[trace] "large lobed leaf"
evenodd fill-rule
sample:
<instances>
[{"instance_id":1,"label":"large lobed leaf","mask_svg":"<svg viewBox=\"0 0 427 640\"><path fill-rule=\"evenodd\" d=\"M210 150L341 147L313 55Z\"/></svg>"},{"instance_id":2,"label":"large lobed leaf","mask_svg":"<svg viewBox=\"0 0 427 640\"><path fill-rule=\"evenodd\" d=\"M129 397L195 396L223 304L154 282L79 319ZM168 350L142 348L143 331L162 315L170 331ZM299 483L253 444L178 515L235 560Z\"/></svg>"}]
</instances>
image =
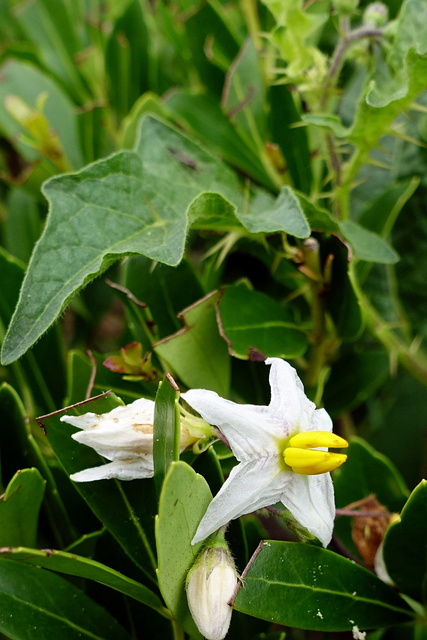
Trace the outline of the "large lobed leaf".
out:
<instances>
[{"instance_id":1,"label":"large lobed leaf","mask_svg":"<svg viewBox=\"0 0 427 640\"><path fill-rule=\"evenodd\" d=\"M50 204L50 212L44 232L34 250L21 291L19 301L2 349L3 364L11 363L25 353L56 319L72 295L121 256L132 254L140 254L169 265L177 265L183 257L188 223L203 214L196 202L202 194L217 194L211 215L219 216L225 203L230 211L228 226L235 226L234 209L239 220L250 232L282 231L306 238L311 231L295 197L284 191L277 201L266 193L256 197L253 210L247 211L245 197L235 174L222 163L185 137L152 117L146 117L142 122L139 140L134 151L120 152L86 167L80 172L56 177L45 183L44 192ZM291 199L293 207L289 210L288 203Z\"/></svg>"}]
</instances>

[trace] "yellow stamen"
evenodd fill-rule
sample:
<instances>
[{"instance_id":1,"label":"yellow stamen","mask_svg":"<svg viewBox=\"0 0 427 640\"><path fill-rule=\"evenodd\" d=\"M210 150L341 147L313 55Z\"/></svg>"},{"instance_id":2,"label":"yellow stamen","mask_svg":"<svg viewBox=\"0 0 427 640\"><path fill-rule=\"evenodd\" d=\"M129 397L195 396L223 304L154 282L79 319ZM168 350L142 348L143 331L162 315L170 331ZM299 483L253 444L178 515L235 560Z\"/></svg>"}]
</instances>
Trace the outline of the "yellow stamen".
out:
<instances>
[{"instance_id":1,"label":"yellow stamen","mask_svg":"<svg viewBox=\"0 0 427 640\"><path fill-rule=\"evenodd\" d=\"M289 440L289 446L305 449L320 447L344 448L348 447L347 441L339 436L330 432L324 431L312 431L308 432L298 433Z\"/></svg>"},{"instance_id":2,"label":"yellow stamen","mask_svg":"<svg viewBox=\"0 0 427 640\"><path fill-rule=\"evenodd\" d=\"M283 454L285 462L296 473L308 475L315 475L329 472L335 469L341 465L346 461L347 456L343 454L332 453L325 451L312 450L293 447L286 448Z\"/></svg>"}]
</instances>

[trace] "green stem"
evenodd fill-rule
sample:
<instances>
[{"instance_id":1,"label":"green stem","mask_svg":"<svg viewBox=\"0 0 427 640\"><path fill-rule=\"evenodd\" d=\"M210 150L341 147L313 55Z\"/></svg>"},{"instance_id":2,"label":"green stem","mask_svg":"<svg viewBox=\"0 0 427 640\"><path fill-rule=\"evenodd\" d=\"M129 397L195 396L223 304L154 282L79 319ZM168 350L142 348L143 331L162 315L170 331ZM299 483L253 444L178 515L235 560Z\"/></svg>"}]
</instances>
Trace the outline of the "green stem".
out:
<instances>
[{"instance_id":1,"label":"green stem","mask_svg":"<svg viewBox=\"0 0 427 640\"><path fill-rule=\"evenodd\" d=\"M373 335L383 344L389 353L395 355L402 366L416 379L422 384L427 387L427 354L417 346L417 349L411 344L406 343L402 338L398 336L391 326L384 321L365 295L360 288L355 275L353 264L350 267L350 276L354 288L356 292L368 326Z\"/></svg>"},{"instance_id":2,"label":"green stem","mask_svg":"<svg viewBox=\"0 0 427 640\"><path fill-rule=\"evenodd\" d=\"M320 110L324 110L327 105L328 99L335 87L345 59L345 55L349 47L356 41L360 39L376 37L381 36L383 32L382 29L364 26L347 33L347 34L340 40L336 48L332 57L322 96L320 103Z\"/></svg>"},{"instance_id":3,"label":"green stem","mask_svg":"<svg viewBox=\"0 0 427 640\"><path fill-rule=\"evenodd\" d=\"M181 626L174 620L171 621L173 633L173 640L184 640L184 632Z\"/></svg>"}]
</instances>

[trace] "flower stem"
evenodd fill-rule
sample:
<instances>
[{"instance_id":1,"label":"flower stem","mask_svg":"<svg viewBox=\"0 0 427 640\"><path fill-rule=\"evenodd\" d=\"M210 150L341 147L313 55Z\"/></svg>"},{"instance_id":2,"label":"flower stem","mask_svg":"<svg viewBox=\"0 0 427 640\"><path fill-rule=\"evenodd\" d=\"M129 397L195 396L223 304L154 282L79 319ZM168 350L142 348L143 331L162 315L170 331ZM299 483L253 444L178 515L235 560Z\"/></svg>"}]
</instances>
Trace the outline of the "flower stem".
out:
<instances>
[{"instance_id":1,"label":"flower stem","mask_svg":"<svg viewBox=\"0 0 427 640\"><path fill-rule=\"evenodd\" d=\"M329 98L335 86L342 68L347 50L356 40L381 36L383 32L382 29L364 26L347 33L339 42L332 57L329 71L327 75L322 97L320 103L320 110L325 109Z\"/></svg>"}]
</instances>

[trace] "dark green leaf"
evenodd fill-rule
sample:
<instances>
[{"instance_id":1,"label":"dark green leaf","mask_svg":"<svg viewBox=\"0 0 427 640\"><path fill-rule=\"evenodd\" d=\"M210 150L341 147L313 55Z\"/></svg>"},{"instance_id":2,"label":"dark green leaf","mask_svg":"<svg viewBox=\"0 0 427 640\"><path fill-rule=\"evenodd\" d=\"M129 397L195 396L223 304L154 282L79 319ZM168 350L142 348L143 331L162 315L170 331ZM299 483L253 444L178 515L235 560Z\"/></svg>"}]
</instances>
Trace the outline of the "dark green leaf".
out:
<instances>
[{"instance_id":1,"label":"dark green leaf","mask_svg":"<svg viewBox=\"0 0 427 640\"><path fill-rule=\"evenodd\" d=\"M382 627L410 620L411 612L404 601L388 586L369 572L349 560L322 548L297 543L270 541L261 544L257 555L244 576L242 588L238 592L234 605L237 610L278 624L305 629L328 631L339 631Z\"/></svg>"},{"instance_id":2,"label":"dark green leaf","mask_svg":"<svg viewBox=\"0 0 427 640\"><path fill-rule=\"evenodd\" d=\"M157 489L159 494L164 479L171 463L179 459L180 449L180 417L179 408L177 402L179 395L179 391L174 381L169 375L159 385L155 403L153 443L154 469L154 477Z\"/></svg>"},{"instance_id":3,"label":"dark green leaf","mask_svg":"<svg viewBox=\"0 0 427 640\"><path fill-rule=\"evenodd\" d=\"M327 259L329 254L333 256L332 267L332 274L329 291L325 299L326 306L332 318L339 336L344 340L353 341L360 335L363 325L363 321L360 306L348 274L348 252L346 247L335 237L331 236L323 241L321 245L321 252L324 259Z\"/></svg>"},{"instance_id":4,"label":"dark green leaf","mask_svg":"<svg viewBox=\"0 0 427 640\"><path fill-rule=\"evenodd\" d=\"M295 188L309 195L312 182L312 174L310 153L307 132L305 127L293 127L294 124L300 121L300 115L297 109L290 88L284 85L273 85L270 89L270 112L269 116L271 133L273 142L279 145L281 151L286 161L286 166L292 179Z\"/></svg>"},{"instance_id":5,"label":"dark green leaf","mask_svg":"<svg viewBox=\"0 0 427 640\"><path fill-rule=\"evenodd\" d=\"M2 604L0 611L0 631L13 640L50 640L54 637L63 640L130 640L130 637L121 626L111 615L82 592L64 579L46 570L26 565L10 559L0 559L0 597Z\"/></svg>"},{"instance_id":6,"label":"dark green leaf","mask_svg":"<svg viewBox=\"0 0 427 640\"><path fill-rule=\"evenodd\" d=\"M204 296L204 292L194 270L189 262L185 260L175 267L171 267L161 264L154 265L152 261L144 256L128 258L124 266L123 283L133 294L140 301L147 304L152 315L160 338L164 338L183 327L177 316L179 312Z\"/></svg>"},{"instance_id":7,"label":"dark green leaf","mask_svg":"<svg viewBox=\"0 0 427 640\"><path fill-rule=\"evenodd\" d=\"M35 546L39 513L45 490L45 482L37 469L26 469L17 472L10 482L0 500L0 546Z\"/></svg>"},{"instance_id":8,"label":"dark green leaf","mask_svg":"<svg viewBox=\"0 0 427 640\"><path fill-rule=\"evenodd\" d=\"M307 347L307 335L297 327L293 320L290 312L273 299L262 293L251 290L243 286L227 286L218 304L221 333L227 342L231 354L243 359L250 359L252 348L269 357L277 357L292 358L302 355Z\"/></svg>"},{"instance_id":9,"label":"dark green leaf","mask_svg":"<svg viewBox=\"0 0 427 640\"><path fill-rule=\"evenodd\" d=\"M65 382L65 374L62 348L59 331L53 330L46 335L33 349L26 354L22 361L11 368L12 382L24 399L29 413L48 411L53 411L64 396ZM0 341L4 336L4 329L9 323L17 301L24 274L24 268L20 261L12 257L0 248L0 271L2 275L2 285L0 289ZM33 407L34 401L37 401L37 407ZM34 400L30 398L32 392Z\"/></svg>"},{"instance_id":10,"label":"dark green leaf","mask_svg":"<svg viewBox=\"0 0 427 640\"><path fill-rule=\"evenodd\" d=\"M94 560L68 552L51 549L39 549L20 547L0 549L0 562L5 558L9 558L24 564L43 568L51 571L96 581L132 598L154 609L163 616L168 617L168 612L163 606L159 597L152 591L143 585L115 570Z\"/></svg>"},{"instance_id":11,"label":"dark green leaf","mask_svg":"<svg viewBox=\"0 0 427 640\"><path fill-rule=\"evenodd\" d=\"M427 480L422 480L420 484L414 489L402 510L401 519L390 526L384 539L383 556L389 576L396 585L398 589L414 598L425 602L427 597L427 560L425 551L427 543L427 531L426 527L427 513Z\"/></svg>"},{"instance_id":12,"label":"dark green leaf","mask_svg":"<svg viewBox=\"0 0 427 640\"><path fill-rule=\"evenodd\" d=\"M353 352L342 355L337 361L332 364L331 372L326 384L323 399L327 411L334 416L338 416L345 411L349 411L359 406L368 398L385 382L389 375L389 358L385 352L375 351Z\"/></svg>"}]
</instances>

